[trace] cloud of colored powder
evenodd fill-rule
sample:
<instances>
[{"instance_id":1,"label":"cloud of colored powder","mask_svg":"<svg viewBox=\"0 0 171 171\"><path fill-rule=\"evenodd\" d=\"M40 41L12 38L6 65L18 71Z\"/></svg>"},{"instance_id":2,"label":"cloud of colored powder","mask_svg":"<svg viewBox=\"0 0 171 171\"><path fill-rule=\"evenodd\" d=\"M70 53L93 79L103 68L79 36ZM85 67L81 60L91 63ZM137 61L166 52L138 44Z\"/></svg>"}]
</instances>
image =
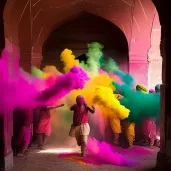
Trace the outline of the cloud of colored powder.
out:
<instances>
[{"instance_id":1,"label":"cloud of colored powder","mask_svg":"<svg viewBox=\"0 0 171 171\"><path fill-rule=\"evenodd\" d=\"M160 94L156 93L153 93L145 94L141 92L138 92L134 90L129 86L125 84L124 85L120 85L115 82L113 82L113 84L118 91L124 96L124 99L120 100L120 103L130 110L131 111L128 119L132 122L136 123L140 123L143 117L147 118L154 117L157 119L157 123L159 124L160 118Z\"/></svg>"},{"instance_id":2,"label":"cloud of colored powder","mask_svg":"<svg viewBox=\"0 0 171 171\"><path fill-rule=\"evenodd\" d=\"M80 64L84 69L88 71L92 74L94 75L94 74L96 75L97 74L99 69L100 69L100 62L99 64L100 59L103 55L103 54L102 50L104 46L102 44L95 42L91 42L93 43L88 44L88 52L86 54L87 60L86 64L85 62L83 62Z\"/></svg>"},{"instance_id":3,"label":"cloud of colored powder","mask_svg":"<svg viewBox=\"0 0 171 171\"><path fill-rule=\"evenodd\" d=\"M72 53L72 51L68 49L64 49L64 51L62 51L61 56L60 58L64 65L64 72L68 72L73 66L78 66L79 65L79 61L75 59L75 57Z\"/></svg>"},{"instance_id":4,"label":"cloud of colored powder","mask_svg":"<svg viewBox=\"0 0 171 171\"><path fill-rule=\"evenodd\" d=\"M130 111L119 103L119 102L114 95L112 89L107 87L98 86L95 91L95 97L94 95L93 101L94 103L100 105L98 106L103 106L104 112L108 114L106 115L109 115L109 117L118 118L120 119L118 120L124 120L122 119L128 118L129 114Z\"/></svg>"},{"instance_id":5,"label":"cloud of colored powder","mask_svg":"<svg viewBox=\"0 0 171 171\"><path fill-rule=\"evenodd\" d=\"M70 90L83 88L85 83L89 79L85 71L81 68L76 66L72 67L68 73L57 77L54 85L50 87L47 87L46 82L42 79L33 77L28 73L25 72L19 68L19 61L13 61L15 64L13 69L8 60L12 58L11 53L6 48L2 54L2 57L0 61L0 74L1 78L0 83L1 90L0 88L1 98L1 112L6 111L11 111L16 108L33 108L40 105L46 105L52 103L52 101L57 101L71 91ZM13 71L15 71L15 77L11 76ZM37 76L41 77L41 72L39 72ZM34 71L36 70L34 67Z\"/></svg>"}]
</instances>

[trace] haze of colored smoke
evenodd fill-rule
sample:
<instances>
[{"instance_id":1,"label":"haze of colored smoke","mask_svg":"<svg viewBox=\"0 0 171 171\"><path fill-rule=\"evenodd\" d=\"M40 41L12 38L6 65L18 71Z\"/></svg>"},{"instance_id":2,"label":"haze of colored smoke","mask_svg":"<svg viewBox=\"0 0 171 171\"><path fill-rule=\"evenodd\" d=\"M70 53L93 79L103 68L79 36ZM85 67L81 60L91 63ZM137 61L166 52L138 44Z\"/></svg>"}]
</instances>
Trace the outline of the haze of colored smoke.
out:
<instances>
[{"instance_id":1,"label":"haze of colored smoke","mask_svg":"<svg viewBox=\"0 0 171 171\"><path fill-rule=\"evenodd\" d=\"M55 85L45 90L38 96L38 100L41 101L46 101L53 97L54 95L55 99L59 99L61 98L71 91L71 90L76 89L82 89L84 86L86 82L89 79L87 75L82 68L78 67L79 66L75 66L71 68L70 72L67 73L57 77Z\"/></svg>"},{"instance_id":2,"label":"haze of colored smoke","mask_svg":"<svg viewBox=\"0 0 171 171\"><path fill-rule=\"evenodd\" d=\"M95 139L94 138L90 138L88 139L87 150L89 155L94 156L98 159L102 161L104 161L109 164L121 166L136 166L138 163L131 161L131 159L126 158L126 157L115 150L113 149L112 151L112 147L108 144L105 142L99 142Z\"/></svg>"},{"instance_id":3,"label":"haze of colored smoke","mask_svg":"<svg viewBox=\"0 0 171 171\"><path fill-rule=\"evenodd\" d=\"M93 43L88 44L88 52L86 53L87 61L86 63L82 62L80 65L86 70L92 73L93 74L97 74L97 73L100 68L100 61L99 63L101 56L102 58L103 54L102 50L104 46L102 44L95 42L91 42Z\"/></svg>"},{"instance_id":4,"label":"haze of colored smoke","mask_svg":"<svg viewBox=\"0 0 171 171\"><path fill-rule=\"evenodd\" d=\"M62 62L64 63L64 72L68 72L73 66L78 66L79 65L79 61L75 59L75 56L73 55L71 50L67 49L66 49L61 53L61 57L60 57Z\"/></svg>"},{"instance_id":5,"label":"haze of colored smoke","mask_svg":"<svg viewBox=\"0 0 171 171\"><path fill-rule=\"evenodd\" d=\"M110 58L105 60L106 59L102 58L100 59L101 67L102 68L107 72L108 72L108 73L112 71L113 72L117 70L119 70L119 66L117 64L114 60Z\"/></svg>"},{"instance_id":6,"label":"haze of colored smoke","mask_svg":"<svg viewBox=\"0 0 171 171\"><path fill-rule=\"evenodd\" d=\"M122 81L126 84L130 86L133 86L135 82L134 81L133 75L132 77L130 74L126 74L122 71L121 70L117 70L113 73L121 77Z\"/></svg>"},{"instance_id":7,"label":"haze of colored smoke","mask_svg":"<svg viewBox=\"0 0 171 171\"><path fill-rule=\"evenodd\" d=\"M95 89L98 85L102 86L107 87L111 86L111 82L112 80L107 76L109 75L101 74L96 76L95 76L91 78L91 79L86 82L85 87L81 90L74 90L69 94L66 96L66 100L69 105L70 105L74 102L75 102L76 97L79 95L85 96L84 97L88 105L93 105L93 102L92 101L95 95Z\"/></svg>"},{"instance_id":8,"label":"haze of colored smoke","mask_svg":"<svg viewBox=\"0 0 171 171\"><path fill-rule=\"evenodd\" d=\"M80 154L78 153L63 153L59 155L60 158L64 158L63 159L72 161L77 162L82 165L91 165L95 166L110 165L127 166L132 167L137 167L141 165L140 159L141 160L146 156L151 156L152 154L152 152L147 149L142 148L144 147L139 147L137 146L129 149L125 149L109 144L105 142L100 142L95 139L90 137L88 140L87 149L88 155L82 158L80 158Z\"/></svg>"},{"instance_id":9,"label":"haze of colored smoke","mask_svg":"<svg viewBox=\"0 0 171 171\"><path fill-rule=\"evenodd\" d=\"M117 118L121 120L128 118L129 114L130 111L119 103L119 102L115 97L111 88L98 86L95 91L95 94L93 99L93 103L98 104L98 105L104 107L100 109L104 111L102 112L105 113L110 117Z\"/></svg>"},{"instance_id":10,"label":"haze of colored smoke","mask_svg":"<svg viewBox=\"0 0 171 171\"><path fill-rule=\"evenodd\" d=\"M43 72L35 67L36 66L32 66L31 71L31 75L38 78L43 78Z\"/></svg>"},{"instance_id":11,"label":"haze of colored smoke","mask_svg":"<svg viewBox=\"0 0 171 171\"><path fill-rule=\"evenodd\" d=\"M91 128L91 132L90 136L94 137L98 137L99 138L100 136L100 139L105 139L106 135L105 136L106 126L108 123L108 121L107 116L105 120L104 117L105 117L101 110L99 106L96 105L96 109L94 114L93 115L89 115L90 124Z\"/></svg>"},{"instance_id":12,"label":"haze of colored smoke","mask_svg":"<svg viewBox=\"0 0 171 171\"><path fill-rule=\"evenodd\" d=\"M131 112L128 118L130 121L137 122L141 121L142 117L145 117L158 116L159 111L160 111L158 107L155 107L160 105L160 102L159 97L154 97L154 95L144 96L143 95L136 92L131 88L134 83L134 79L130 74L126 74L120 70L118 66L114 60L110 58L107 60L101 57L103 56L102 50L103 46L102 46L98 43L94 42L90 44L89 45L89 49L87 54L89 63L88 61L87 63L84 67L91 72L91 65L92 67L94 63L96 67L96 69L92 71L98 70L100 65L104 70L108 72L112 71L115 74L119 76L126 85L122 85L122 86L114 84L117 90L117 93L123 92L125 98L119 102L127 108L130 109ZM75 100L76 95L82 94L81 95L85 96L86 100L89 104L93 104L92 100L96 96L96 104L101 104L101 106L105 107L105 109L101 107L101 110L104 110L109 107L105 104L109 102L104 103L106 99L103 99L103 104L101 100L96 94L95 89L96 86L102 86L111 88L109 84L108 85L100 84L99 78L103 81L100 82L106 82L105 77L102 78L98 77L95 78L97 79L93 78L94 81L89 81L86 85L85 89L84 89L80 91L75 91L74 94L76 94L69 99ZM105 92L101 93L106 95ZM103 113L109 113L104 111ZM112 98L107 98L107 99L111 99ZM142 100L145 99L147 100ZM155 101L154 103L152 102ZM136 104L138 105L133 105Z\"/></svg>"},{"instance_id":13,"label":"haze of colored smoke","mask_svg":"<svg viewBox=\"0 0 171 171\"><path fill-rule=\"evenodd\" d=\"M1 76L0 83L1 105L1 109L0 107L1 112L12 111L14 108L19 107L21 106L22 107L25 105L30 105L31 102L33 97L36 95L37 91L36 87L32 82L36 79L30 78L29 74L25 74L25 72L19 69L19 61L14 61L12 62L16 64L11 66L8 60L9 58L13 58L9 52L8 50L4 50L2 54L2 58L0 60L0 78ZM14 72L15 70L15 77L12 77L10 73L10 72ZM15 68L12 67L15 66Z\"/></svg>"},{"instance_id":14,"label":"haze of colored smoke","mask_svg":"<svg viewBox=\"0 0 171 171\"><path fill-rule=\"evenodd\" d=\"M102 74L92 78L88 81L87 82L85 86L82 90L74 90L65 97L66 101L69 106L75 103L75 98L79 95L80 95L84 96L87 104L91 106L92 105L96 105L97 108L98 106L101 112L101 120L103 117L104 123L102 122L100 123L106 124L110 124L106 122L110 117L115 117L120 120L120 119L124 119L128 117L129 113L129 110L124 107L125 106L120 105L119 101L116 99L113 93L113 90L110 88L112 80L107 76L109 75ZM104 125L99 125L101 133L103 134L104 131L103 130Z\"/></svg>"},{"instance_id":15,"label":"haze of colored smoke","mask_svg":"<svg viewBox=\"0 0 171 171\"><path fill-rule=\"evenodd\" d=\"M100 59L101 67L101 68L105 70L105 71L109 73L109 72L113 72L114 74L119 76L125 84L127 84L131 86L135 85L134 84L134 80L133 76L129 75L131 74L126 74L122 71L120 70L118 64L112 59L110 58L106 59L102 58Z\"/></svg>"},{"instance_id":16,"label":"haze of colored smoke","mask_svg":"<svg viewBox=\"0 0 171 171\"><path fill-rule=\"evenodd\" d=\"M70 72L66 74L64 74L58 77L56 77L56 81L54 86L49 87L43 90L42 87L46 88L45 84L45 80L33 77L29 74L19 69L19 62L17 61L12 61L17 63L12 65L16 67L15 69L11 68L10 64L7 59L12 57L7 55L11 55L7 51L7 50L2 53L2 58L0 61L0 74L1 78L0 83L1 105L2 106L1 111L2 112L11 111L16 108L33 108L40 105L47 105L53 100L57 101L58 100L75 88L75 89L79 89L84 87L84 85L88 79L87 75L83 69L79 67L74 66L76 67L71 68ZM10 73L15 70L16 71L15 73L15 77L12 77ZM41 82L41 89L39 88Z\"/></svg>"},{"instance_id":17,"label":"haze of colored smoke","mask_svg":"<svg viewBox=\"0 0 171 171\"><path fill-rule=\"evenodd\" d=\"M39 84L38 88L39 86L38 90L43 90L41 89L45 90L44 89L54 85L56 81L56 77L59 75L60 75L62 74L58 72L55 66L47 66L42 70L44 71L42 71L34 66L32 66L32 69L31 74L33 77L40 78L43 80L44 80L44 84L45 88L40 88L41 86L41 84Z\"/></svg>"},{"instance_id":18,"label":"haze of colored smoke","mask_svg":"<svg viewBox=\"0 0 171 171\"><path fill-rule=\"evenodd\" d=\"M61 75L61 72L58 71L56 67L51 65L48 65L44 67L43 70L43 76L45 79L49 77L57 76Z\"/></svg>"},{"instance_id":19,"label":"haze of colored smoke","mask_svg":"<svg viewBox=\"0 0 171 171\"><path fill-rule=\"evenodd\" d=\"M154 117L157 119L157 123L159 123L160 117L160 94L154 93L147 94L133 90L130 86L126 85L120 85L114 82L113 83L113 84L118 91L124 96L124 99L119 102L131 111L129 116L128 119L128 120L132 122L139 123L142 119L144 117L151 118L149 117Z\"/></svg>"},{"instance_id":20,"label":"haze of colored smoke","mask_svg":"<svg viewBox=\"0 0 171 171\"><path fill-rule=\"evenodd\" d=\"M92 76L90 80L88 81L87 82L83 90L75 90L68 94L65 99L67 99L66 101L68 105L74 104L76 96L81 95L85 97L86 102L90 105L96 104L96 105L100 106L100 110L102 111L103 115L103 119L105 119L114 115L116 117L120 119L124 119L128 117L129 113L129 110L124 107L125 106L120 105L119 101L117 100L113 94L114 89L111 85L112 80L106 73L95 76ZM99 61L102 55L102 51L101 50L102 46L97 43L93 43L89 45L89 54L97 52L96 56L92 54L92 58L89 58L89 63L86 65L91 64L89 66L93 66L92 64L96 64L96 68L98 72L100 65ZM90 71L91 67L86 69ZM97 86L101 86L101 87L97 89Z\"/></svg>"},{"instance_id":21,"label":"haze of colored smoke","mask_svg":"<svg viewBox=\"0 0 171 171\"><path fill-rule=\"evenodd\" d=\"M45 66L43 69L43 77L46 81L47 86L50 87L48 86L53 86L54 85L56 81L56 77L61 75L62 73L59 72L55 66L47 65L49 66Z\"/></svg>"}]
</instances>

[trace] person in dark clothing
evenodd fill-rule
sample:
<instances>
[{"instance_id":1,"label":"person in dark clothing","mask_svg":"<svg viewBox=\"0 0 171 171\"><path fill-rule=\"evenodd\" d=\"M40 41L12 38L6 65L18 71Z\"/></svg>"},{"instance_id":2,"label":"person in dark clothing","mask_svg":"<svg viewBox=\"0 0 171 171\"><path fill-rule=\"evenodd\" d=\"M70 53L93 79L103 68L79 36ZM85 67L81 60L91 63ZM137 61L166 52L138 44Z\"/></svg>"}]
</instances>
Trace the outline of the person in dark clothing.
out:
<instances>
[{"instance_id":1,"label":"person in dark clothing","mask_svg":"<svg viewBox=\"0 0 171 171\"><path fill-rule=\"evenodd\" d=\"M16 109L13 114L14 114L13 121L14 128L13 143L14 154L18 156L24 156L30 142L31 136L31 127L33 120L33 113L31 109Z\"/></svg>"}]
</instances>

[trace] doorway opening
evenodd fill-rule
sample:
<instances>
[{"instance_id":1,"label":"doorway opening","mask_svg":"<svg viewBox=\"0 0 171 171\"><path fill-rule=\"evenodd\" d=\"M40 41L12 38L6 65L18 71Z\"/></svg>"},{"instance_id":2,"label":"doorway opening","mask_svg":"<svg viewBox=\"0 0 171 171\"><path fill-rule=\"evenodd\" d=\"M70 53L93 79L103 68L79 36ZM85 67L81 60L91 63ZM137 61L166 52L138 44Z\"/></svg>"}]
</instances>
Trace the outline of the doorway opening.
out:
<instances>
[{"instance_id":1,"label":"doorway opening","mask_svg":"<svg viewBox=\"0 0 171 171\"><path fill-rule=\"evenodd\" d=\"M50 35L44 43L42 52L43 58L42 63L42 67L46 65L55 65L60 72L64 65L60 61L60 55L62 51L66 48L71 49L76 57L81 60L84 58L85 61L85 54L87 51L87 44L92 42L96 42L100 43L104 45L104 49L103 50L104 56L108 56L114 59L119 65L123 71L128 72L128 45L127 40L124 34L117 26L110 22L100 17L90 14L86 12L82 12L74 16L70 21L58 28L53 32Z\"/></svg>"}]
</instances>

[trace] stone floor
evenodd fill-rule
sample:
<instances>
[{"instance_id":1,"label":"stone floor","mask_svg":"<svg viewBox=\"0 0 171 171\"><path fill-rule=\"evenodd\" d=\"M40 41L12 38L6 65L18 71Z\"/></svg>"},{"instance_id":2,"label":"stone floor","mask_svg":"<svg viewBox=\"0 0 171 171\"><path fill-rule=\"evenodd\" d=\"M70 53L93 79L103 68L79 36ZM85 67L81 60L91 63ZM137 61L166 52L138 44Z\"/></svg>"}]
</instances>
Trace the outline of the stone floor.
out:
<instances>
[{"instance_id":1,"label":"stone floor","mask_svg":"<svg viewBox=\"0 0 171 171\"><path fill-rule=\"evenodd\" d=\"M111 165L95 166L88 166L82 165L78 163L70 161L65 160L58 157L56 153L39 153L41 152L34 149L31 149L26 157L14 157L14 171L85 171L83 170L90 171L108 171L112 170L119 171L147 171L154 167L156 162L156 156L158 149L154 149L152 152L152 155L148 156L149 157L145 156L142 158L141 159L141 164L138 168L134 168L115 166Z\"/></svg>"}]
</instances>

